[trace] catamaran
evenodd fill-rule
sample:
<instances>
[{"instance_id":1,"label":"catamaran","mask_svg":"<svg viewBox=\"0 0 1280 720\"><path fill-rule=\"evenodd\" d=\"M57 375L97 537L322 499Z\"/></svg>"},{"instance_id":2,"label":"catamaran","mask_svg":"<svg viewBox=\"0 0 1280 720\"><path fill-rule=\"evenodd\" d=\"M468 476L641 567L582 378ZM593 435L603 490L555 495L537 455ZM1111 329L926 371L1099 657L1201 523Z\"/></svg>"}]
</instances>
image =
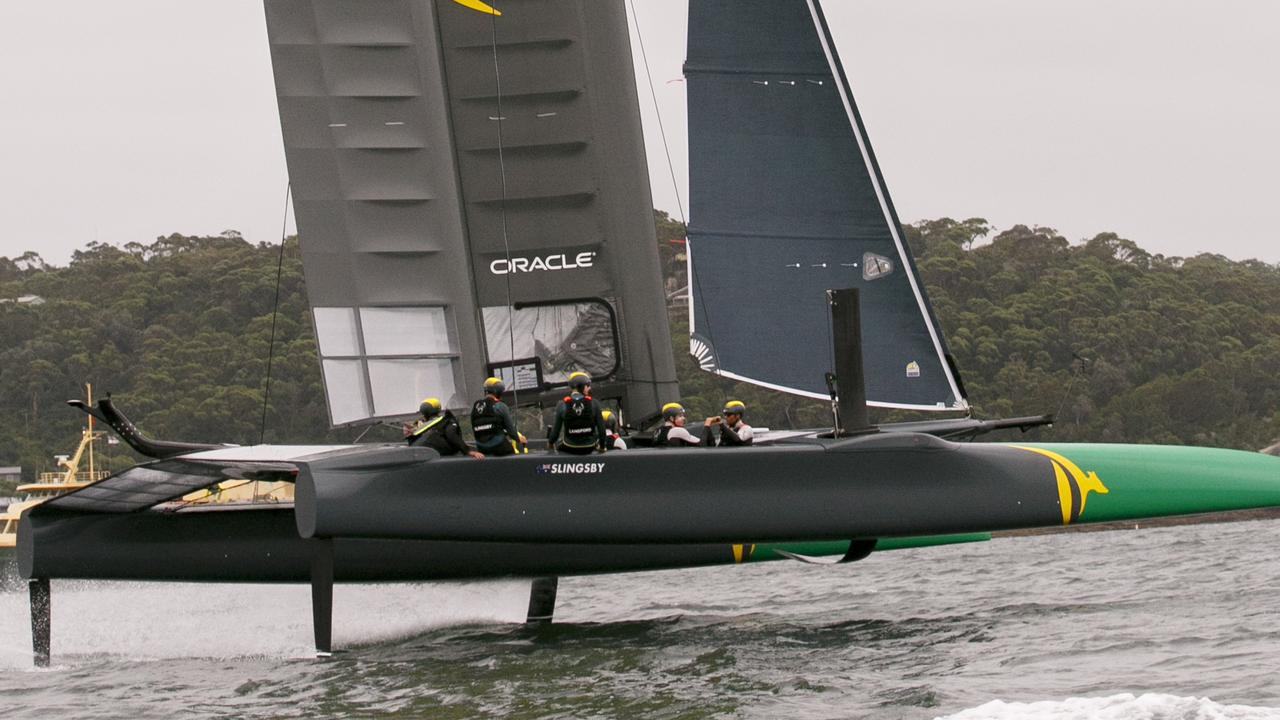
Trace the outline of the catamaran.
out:
<instances>
[{"instance_id":1,"label":"catamaran","mask_svg":"<svg viewBox=\"0 0 1280 720\"><path fill-rule=\"evenodd\" d=\"M528 619L553 617L557 576L782 560L849 562L890 549L986 539L995 531L1280 505L1280 459L1255 453L1192 447L959 442L994 429L1033 427L1049 418L971 418L965 391L918 274L817 0L691 0L687 64L691 163L690 278L691 350L706 371L832 402L832 428L779 435L742 450L632 450L587 458L527 455L481 461L441 457L430 449L391 445L229 447L147 439L109 400L82 406L151 460L33 509L22 519L19 570L30 581L36 662L49 662L51 578L310 583L316 649L330 652L333 583L514 576L534 577ZM679 397L660 274L623 0L526 0L494 9L475 1L390 2L266 0L268 32L308 289L332 425L356 425L412 415L425 394L462 409L488 374L505 379L512 404L553 403L570 371L590 372L597 398L634 419ZM173 501L230 480L292 483L295 501L200 507ZM963 413L964 417L872 427L868 405Z\"/></svg>"}]
</instances>

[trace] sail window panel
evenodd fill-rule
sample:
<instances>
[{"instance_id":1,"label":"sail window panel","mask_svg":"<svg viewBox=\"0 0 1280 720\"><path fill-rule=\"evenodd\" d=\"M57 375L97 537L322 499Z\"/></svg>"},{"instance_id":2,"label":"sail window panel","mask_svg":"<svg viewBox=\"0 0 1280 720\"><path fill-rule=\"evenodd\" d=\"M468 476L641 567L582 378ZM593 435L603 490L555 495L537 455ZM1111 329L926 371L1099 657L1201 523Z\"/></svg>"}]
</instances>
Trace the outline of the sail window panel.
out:
<instances>
[{"instance_id":1,"label":"sail window panel","mask_svg":"<svg viewBox=\"0 0 1280 720\"><path fill-rule=\"evenodd\" d=\"M270 51L276 79L277 93L280 97L306 96L313 97L321 97L327 94L323 68L318 47L314 45L285 45L273 44Z\"/></svg>"},{"instance_id":2,"label":"sail window panel","mask_svg":"<svg viewBox=\"0 0 1280 720\"><path fill-rule=\"evenodd\" d=\"M412 5L406 0L361 0L355 3L348 0L313 0L317 31L321 42L331 44L354 45L405 45L414 43L413 31L414 23Z\"/></svg>"},{"instance_id":3,"label":"sail window panel","mask_svg":"<svg viewBox=\"0 0 1280 720\"><path fill-rule=\"evenodd\" d=\"M410 415L417 413L421 399L428 396L440 398L445 407L458 407L463 401L457 396L455 380L456 360L445 358L416 358L412 359L369 359L368 364L370 383L372 388L374 415L381 417Z\"/></svg>"},{"instance_id":4,"label":"sail window panel","mask_svg":"<svg viewBox=\"0 0 1280 720\"><path fill-rule=\"evenodd\" d=\"M335 425L342 425L366 419L372 416L370 399L368 395L363 362L359 360L343 360L323 359L322 365L331 423Z\"/></svg>"},{"instance_id":5,"label":"sail window panel","mask_svg":"<svg viewBox=\"0 0 1280 720\"><path fill-rule=\"evenodd\" d=\"M457 352L452 339L445 309L440 307L363 307L359 310L366 354L370 356L419 355L450 354Z\"/></svg>"},{"instance_id":6,"label":"sail window panel","mask_svg":"<svg viewBox=\"0 0 1280 720\"><path fill-rule=\"evenodd\" d=\"M336 96L359 97L398 97L415 96L421 94L418 65L418 53L416 48L411 46L338 46L324 45L320 50L329 91Z\"/></svg>"},{"instance_id":7,"label":"sail window panel","mask_svg":"<svg viewBox=\"0 0 1280 720\"><path fill-rule=\"evenodd\" d=\"M504 306L489 306L482 309L484 328L490 363L506 363L518 359L537 357L541 363L544 382L563 385L573 371L585 371L595 379L609 377L617 371L619 359L616 321L610 306L599 300L579 303L549 304L512 310Z\"/></svg>"},{"instance_id":8,"label":"sail window panel","mask_svg":"<svg viewBox=\"0 0 1280 720\"><path fill-rule=\"evenodd\" d=\"M317 340L322 357L358 357L361 353L354 309L347 307L315 307L314 314Z\"/></svg>"},{"instance_id":9,"label":"sail window panel","mask_svg":"<svg viewBox=\"0 0 1280 720\"><path fill-rule=\"evenodd\" d=\"M353 200L396 200L405 201L434 199L436 195L431 186L439 174L439 163L433 166L430 154L418 149L338 149L334 153L344 197Z\"/></svg>"}]
</instances>

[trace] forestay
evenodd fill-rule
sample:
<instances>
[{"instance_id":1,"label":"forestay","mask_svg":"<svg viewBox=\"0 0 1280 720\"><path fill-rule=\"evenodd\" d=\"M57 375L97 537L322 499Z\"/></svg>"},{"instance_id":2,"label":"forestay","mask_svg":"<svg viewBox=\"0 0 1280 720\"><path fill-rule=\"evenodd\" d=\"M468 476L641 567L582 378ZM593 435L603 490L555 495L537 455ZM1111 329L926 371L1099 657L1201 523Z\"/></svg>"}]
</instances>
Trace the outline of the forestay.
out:
<instances>
[{"instance_id":1,"label":"forestay","mask_svg":"<svg viewBox=\"0 0 1280 720\"><path fill-rule=\"evenodd\" d=\"M931 410L961 409L967 406L838 59L817 0L691 0L686 66L689 118L691 216L689 229L691 350L704 370L788 392L826 398L825 375L834 365L825 290L852 286L860 290L867 397L870 405Z\"/></svg>"}]
</instances>

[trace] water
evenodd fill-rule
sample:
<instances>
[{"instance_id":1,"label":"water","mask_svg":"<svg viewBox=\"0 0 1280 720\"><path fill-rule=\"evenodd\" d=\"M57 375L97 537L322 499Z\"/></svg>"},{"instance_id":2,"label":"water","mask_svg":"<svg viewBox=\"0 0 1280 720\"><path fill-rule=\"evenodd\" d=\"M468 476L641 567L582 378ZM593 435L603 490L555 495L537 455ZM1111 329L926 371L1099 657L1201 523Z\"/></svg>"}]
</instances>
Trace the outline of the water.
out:
<instances>
[{"instance_id":1,"label":"water","mask_svg":"<svg viewBox=\"0 0 1280 720\"><path fill-rule=\"evenodd\" d=\"M326 661L311 659L307 588L54 582L54 668L32 670L25 590L10 580L0 594L0 694L11 717L287 717L354 716L538 718L1010 718L1151 720L1280 719L1280 521L1009 539L972 545L879 553L851 566L819 567L788 563L561 580L556 625L523 628L527 582L342 587L335 594L335 642L347 650Z\"/></svg>"}]
</instances>

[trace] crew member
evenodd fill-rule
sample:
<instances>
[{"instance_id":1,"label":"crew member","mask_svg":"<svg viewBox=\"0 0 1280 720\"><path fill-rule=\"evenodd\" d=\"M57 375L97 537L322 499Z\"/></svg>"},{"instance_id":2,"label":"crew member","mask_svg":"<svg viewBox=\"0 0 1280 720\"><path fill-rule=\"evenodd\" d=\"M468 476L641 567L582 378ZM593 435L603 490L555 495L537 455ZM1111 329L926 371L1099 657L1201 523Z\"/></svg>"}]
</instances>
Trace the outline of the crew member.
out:
<instances>
[{"instance_id":1,"label":"crew member","mask_svg":"<svg viewBox=\"0 0 1280 720\"><path fill-rule=\"evenodd\" d=\"M753 429L742 420L745 412L745 404L737 400L731 400L724 405L721 416L708 418L704 424L703 442L709 447L729 447L750 446L753 441Z\"/></svg>"},{"instance_id":2,"label":"crew member","mask_svg":"<svg viewBox=\"0 0 1280 720\"><path fill-rule=\"evenodd\" d=\"M686 415L685 409L678 403L671 402L663 406L662 411L664 422L655 435L654 442L654 447L676 447L698 445L700 440L685 429Z\"/></svg>"},{"instance_id":3,"label":"crew member","mask_svg":"<svg viewBox=\"0 0 1280 720\"><path fill-rule=\"evenodd\" d=\"M626 450L627 446L621 435L621 430L618 418L612 411L606 409L602 411L602 418L605 426L606 438L606 445L611 450Z\"/></svg>"},{"instance_id":4,"label":"crew member","mask_svg":"<svg viewBox=\"0 0 1280 720\"><path fill-rule=\"evenodd\" d=\"M507 456L519 453L526 444L526 439L517 429L514 419L509 408L501 399L501 395L505 390L505 385L499 378L491 377L484 382L485 397L473 404L471 414L472 428L478 450L486 456L495 457Z\"/></svg>"},{"instance_id":5,"label":"crew member","mask_svg":"<svg viewBox=\"0 0 1280 720\"><path fill-rule=\"evenodd\" d=\"M586 455L595 450L604 453L607 449L606 431L600 406L590 395L590 377L584 372L578 371L570 374L568 382L571 392L557 406L553 428L548 438L550 446L556 450L572 454Z\"/></svg>"},{"instance_id":6,"label":"crew member","mask_svg":"<svg viewBox=\"0 0 1280 720\"><path fill-rule=\"evenodd\" d=\"M421 446L433 448L443 456L466 454L478 459L483 459L485 455L470 448L463 439L459 422L450 410L443 408L440 399L432 397L423 400L419 408L423 418L416 427L410 429L405 441L411 446Z\"/></svg>"}]
</instances>

